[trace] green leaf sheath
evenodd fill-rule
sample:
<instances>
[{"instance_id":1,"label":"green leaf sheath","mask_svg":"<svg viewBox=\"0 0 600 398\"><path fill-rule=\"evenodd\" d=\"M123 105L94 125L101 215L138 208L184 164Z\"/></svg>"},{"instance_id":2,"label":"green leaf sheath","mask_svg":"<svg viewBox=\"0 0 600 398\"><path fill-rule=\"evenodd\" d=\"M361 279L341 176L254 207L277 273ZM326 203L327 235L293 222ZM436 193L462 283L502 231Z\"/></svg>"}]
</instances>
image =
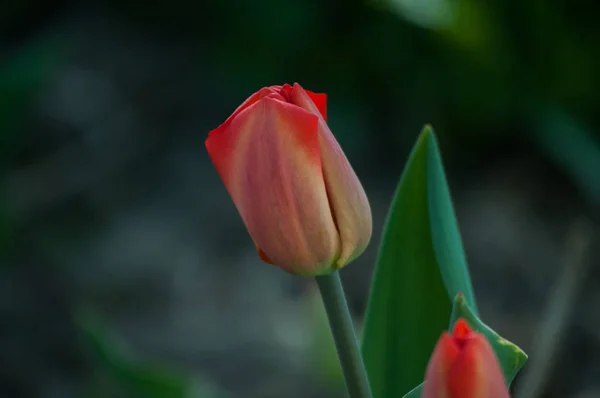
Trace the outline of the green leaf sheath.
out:
<instances>
[{"instance_id":1,"label":"green leaf sheath","mask_svg":"<svg viewBox=\"0 0 600 398\"><path fill-rule=\"evenodd\" d=\"M529 357L519 347L498 335L496 332L480 320L471 308L463 296L459 294L455 297L449 329L451 329L456 321L460 318L464 318L474 330L484 334L492 346L500 363L506 381L506 385L510 386L516 375L526 362Z\"/></svg>"}]
</instances>

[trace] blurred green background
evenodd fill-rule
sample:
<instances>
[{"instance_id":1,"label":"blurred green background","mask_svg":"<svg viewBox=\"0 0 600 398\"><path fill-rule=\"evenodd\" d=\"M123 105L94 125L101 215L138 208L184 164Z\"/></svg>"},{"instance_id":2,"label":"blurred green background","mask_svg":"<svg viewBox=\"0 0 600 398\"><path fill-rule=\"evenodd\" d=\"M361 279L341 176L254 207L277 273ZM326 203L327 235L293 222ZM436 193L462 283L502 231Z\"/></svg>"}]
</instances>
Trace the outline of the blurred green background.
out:
<instances>
[{"instance_id":1,"label":"blurred green background","mask_svg":"<svg viewBox=\"0 0 600 398\"><path fill-rule=\"evenodd\" d=\"M483 320L528 352L533 364L542 349L554 353L537 379L540 397L600 397L600 275L594 243L573 287L575 300L558 323L566 333L550 347L539 347L542 320L553 314L552 299L570 267L564 244L574 223L582 218L597 224L600 195L600 28L596 23L600 9L595 2L558 0L380 0L340 2L315 0L107 2L6 0L0 4L0 250L0 398L192 397L221 398L341 397L343 385L321 305L311 280L293 277L260 262L235 209L204 150L204 138L247 97L262 86L298 82L308 89L328 94L329 123L365 187L374 211L375 235L367 252L342 272L351 306L360 326L383 219L409 151L425 122L437 130ZM528 370L516 380L515 394L519 393Z\"/></svg>"}]
</instances>

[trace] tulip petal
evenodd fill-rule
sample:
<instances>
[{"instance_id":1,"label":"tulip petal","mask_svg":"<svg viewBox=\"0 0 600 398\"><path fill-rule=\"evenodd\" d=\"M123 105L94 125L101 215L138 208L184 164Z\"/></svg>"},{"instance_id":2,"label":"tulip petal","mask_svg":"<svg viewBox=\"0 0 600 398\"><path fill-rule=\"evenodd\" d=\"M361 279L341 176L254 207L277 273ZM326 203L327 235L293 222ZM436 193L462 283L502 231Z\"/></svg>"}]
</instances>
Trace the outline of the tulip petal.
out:
<instances>
[{"instance_id":1,"label":"tulip petal","mask_svg":"<svg viewBox=\"0 0 600 398\"><path fill-rule=\"evenodd\" d=\"M292 98L292 93L296 86L296 90L302 90L311 100L321 116L326 122L327 118L327 95L323 93L315 93L309 90L305 90L296 83L293 87L288 84L279 87L282 89L280 91L281 95L285 97L287 101L293 103ZM315 113L313 108L308 109L311 113ZM276 86L270 86L273 87L278 87Z\"/></svg>"},{"instance_id":2,"label":"tulip petal","mask_svg":"<svg viewBox=\"0 0 600 398\"><path fill-rule=\"evenodd\" d=\"M462 347L467 339L471 337L472 333L472 330L470 326L467 321L460 317L455 324L452 333L452 335L456 343L460 347Z\"/></svg>"},{"instance_id":3,"label":"tulip petal","mask_svg":"<svg viewBox=\"0 0 600 398\"><path fill-rule=\"evenodd\" d=\"M339 236L329 206L323 175L318 133L319 117L278 98L279 94L274 95L272 87L261 98L243 109L210 134L206 142L208 152L259 251L259 256L292 273L312 275L330 272L340 252Z\"/></svg>"},{"instance_id":4,"label":"tulip petal","mask_svg":"<svg viewBox=\"0 0 600 398\"><path fill-rule=\"evenodd\" d=\"M327 95L323 93L315 93L308 90L305 90L306 93L315 105L317 108L319 112L325 121L327 121Z\"/></svg>"},{"instance_id":5,"label":"tulip petal","mask_svg":"<svg viewBox=\"0 0 600 398\"><path fill-rule=\"evenodd\" d=\"M454 398L447 393L449 393L446 387L447 383L448 373L459 354L459 349L454 340L448 333L444 332L441 336L437 343L428 365L425 378L427 382L423 385L422 398Z\"/></svg>"},{"instance_id":6,"label":"tulip petal","mask_svg":"<svg viewBox=\"0 0 600 398\"><path fill-rule=\"evenodd\" d=\"M447 378L448 390L451 392L450 397L473 398L509 398L509 394L504 382L504 378L492 347L484 336L477 333L472 333L464 342L464 346L455 361L448 373Z\"/></svg>"},{"instance_id":7,"label":"tulip petal","mask_svg":"<svg viewBox=\"0 0 600 398\"><path fill-rule=\"evenodd\" d=\"M320 147L323 171L327 193L334 218L341 240L341 253L337 263L339 268L359 256L364 250L368 244L372 233L372 217L369 203L361 184L341 148L321 115L321 112L309 95L299 84L295 83L291 95L291 102L296 105L320 117L318 126Z\"/></svg>"},{"instance_id":8,"label":"tulip petal","mask_svg":"<svg viewBox=\"0 0 600 398\"><path fill-rule=\"evenodd\" d=\"M284 98L280 95L281 86L271 86L263 88L246 99L229 117L221 126L214 130L209 133L209 137L212 135L219 134L222 130L226 128L237 115L244 110L254 104L261 99L267 97L278 99L284 101Z\"/></svg>"},{"instance_id":9,"label":"tulip petal","mask_svg":"<svg viewBox=\"0 0 600 398\"><path fill-rule=\"evenodd\" d=\"M257 250L259 258L264 262L269 264L274 265L272 260L264 253L261 248L257 246Z\"/></svg>"}]
</instances>

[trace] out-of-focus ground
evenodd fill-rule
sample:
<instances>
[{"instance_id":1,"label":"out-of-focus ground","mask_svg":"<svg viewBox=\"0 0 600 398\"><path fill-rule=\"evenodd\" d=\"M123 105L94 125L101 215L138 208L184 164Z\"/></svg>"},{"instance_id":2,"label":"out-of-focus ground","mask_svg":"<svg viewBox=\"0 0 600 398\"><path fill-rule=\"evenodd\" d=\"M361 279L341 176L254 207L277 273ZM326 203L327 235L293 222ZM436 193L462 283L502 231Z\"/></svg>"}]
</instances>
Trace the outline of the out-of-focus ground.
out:
<instances>
[{"instance_id":1,"label":"out-of-focus ground","mask_svg":"<svg viewBox=\"0 0 600 398\"><path fill-rule=\"evenodd\" d=\"M419 9L404 1L371 4L310 1L210 2L199 6L176 0L136 6L110 2L102 6L72 2L5 2L0 7L0 136L2 197L0 227L3 255L0 282L0 396L8 398L133 397L135 389L120 391L123 375L112 366L123 351L145 364L194 376L205 397L278 398L342 396L336 360L312 282L261 263L233 205L206 154L203 139L249 95L262 86L297 81L312 90L329 93L329 122L365 187L373 208L375 233L368 251L342 272L351 306L360 324L384 217L409 151L424 123L431 122L438 134L483 320L534 358L540 323L569 262L564 260L568 233L581 217L594 223L600 190L599 45L600 30L595 23L596 3L493 1L424 2ZM565 332L545 379L542 397L600 397L600 272L594 235L574 307L564 321ZM86 326L91 338L82 338L82 321Z\"/></svg>"}]
</instances>

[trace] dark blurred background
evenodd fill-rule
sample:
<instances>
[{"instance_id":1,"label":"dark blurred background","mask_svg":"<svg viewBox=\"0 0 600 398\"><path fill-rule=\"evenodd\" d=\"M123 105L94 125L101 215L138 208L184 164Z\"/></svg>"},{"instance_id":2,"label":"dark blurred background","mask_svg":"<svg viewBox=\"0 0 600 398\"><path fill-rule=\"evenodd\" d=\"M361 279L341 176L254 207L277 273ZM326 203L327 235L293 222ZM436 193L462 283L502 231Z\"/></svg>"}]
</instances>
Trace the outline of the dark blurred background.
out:
<instances>
[{"instance_id":1,"label":"dark blurred background","mask_svg":"<svg viewBox=\"0 0 600 398\"><path fill-rule=\"evenodd\" d=\"M337 2L325 0L87 2L62 0L4 0L0 5L0 249L0 397L71 398L140 397L266 398L341 397L343 385L323 311L311 280L293 277L260 261L238 215L204 149L204 138L249 95L264 85L299 82L309 90L328 93L329 123L366 188L374 212L375 234L367 252L342 272L350 302L360 326L383 219L411 147L425 122L437 130L483 320L530 354L530 364L515 382L515 397L534 384L534 397L600 397L600 273L595 233L600 197L600 31L598 2L558 0L394 0Z\"/></svg>"}]
</instances>

